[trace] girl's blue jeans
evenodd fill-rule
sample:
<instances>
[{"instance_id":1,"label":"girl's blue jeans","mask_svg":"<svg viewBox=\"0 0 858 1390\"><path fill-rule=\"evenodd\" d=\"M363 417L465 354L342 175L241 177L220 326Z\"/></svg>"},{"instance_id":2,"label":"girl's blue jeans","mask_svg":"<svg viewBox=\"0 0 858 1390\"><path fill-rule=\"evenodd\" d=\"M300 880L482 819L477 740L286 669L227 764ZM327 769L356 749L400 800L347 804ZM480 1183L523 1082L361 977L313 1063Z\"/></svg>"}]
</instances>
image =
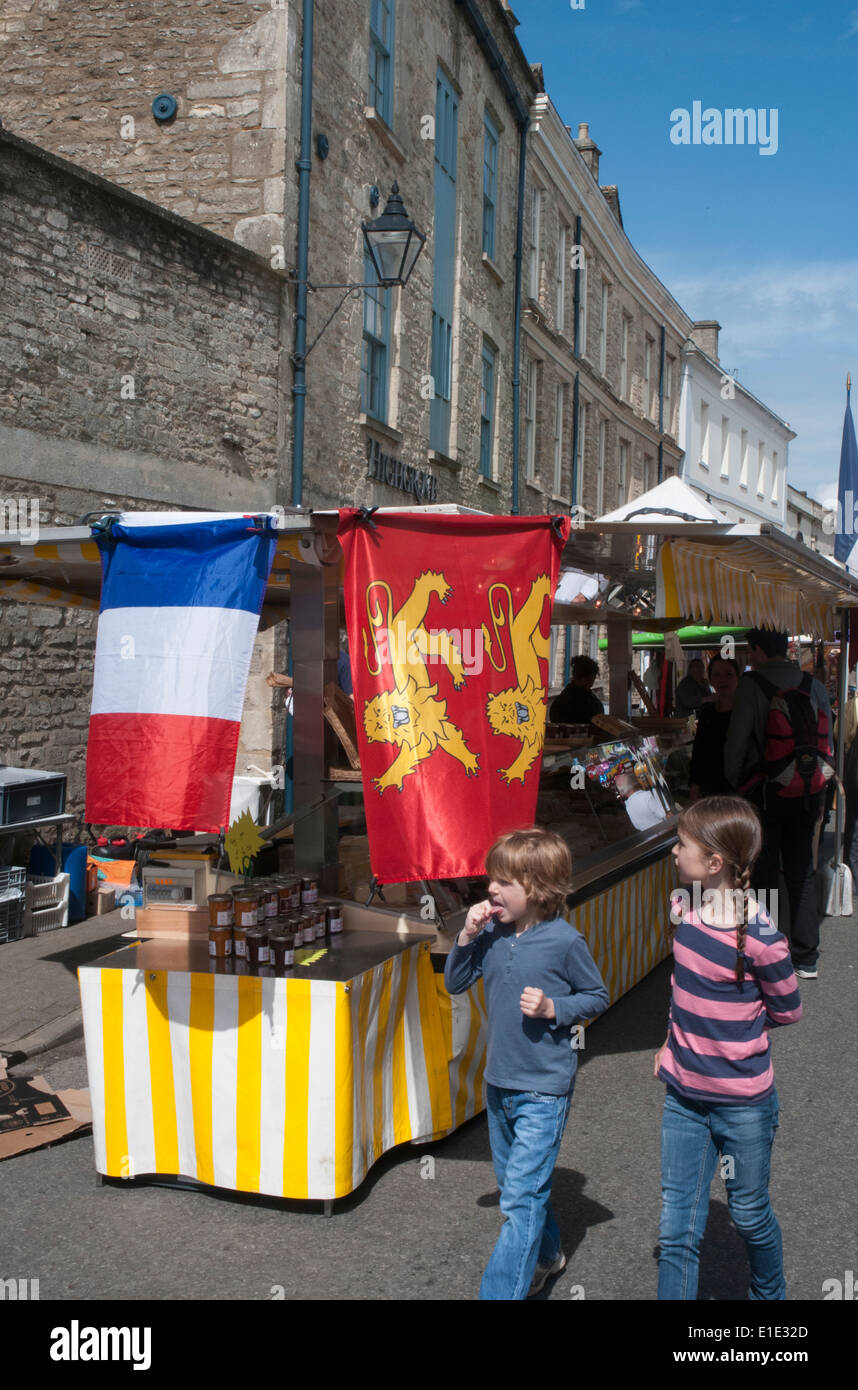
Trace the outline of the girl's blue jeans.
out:
<instances>
[{"instance_id":1,"label":"girl's blue jeans","mask_svg":"<svg viewBox=\"0 0 858 1390\"><path fill-rule=\"evenodd\" d=\"M572 1091L562 1096L505 1089L487 1083L487 1112L493 1163L501 1194L499 1206L505 1219L482 1279L479 1296L481 1300L526 1300L537 1264L552 1264L560 1252L560 1236L549 1202L553 1172L571 1104Z\"/></svg>"},{"instance_id":2,"label":"girl's blue jeans","mask_svg":"<svg viewBox=\"0 0 858 1390\"><path fill-rule=\"evenodd\" d=\"M751 1273L750 1300L781 1300L785 1298L781 1232L770 1203L768 1190L772 1142L778 1125L779 1105L775 1090L761 1102L741 1105L690 1102L668 1086L665 1102L662 1131L662 1206L659 1236L660 1247L658 1293L659 1300L694 1300L697 1295L700 1247L707 1220L711 1182L720 1156L730 1214L747 1247Z\"/></svg>"}]
</instances>

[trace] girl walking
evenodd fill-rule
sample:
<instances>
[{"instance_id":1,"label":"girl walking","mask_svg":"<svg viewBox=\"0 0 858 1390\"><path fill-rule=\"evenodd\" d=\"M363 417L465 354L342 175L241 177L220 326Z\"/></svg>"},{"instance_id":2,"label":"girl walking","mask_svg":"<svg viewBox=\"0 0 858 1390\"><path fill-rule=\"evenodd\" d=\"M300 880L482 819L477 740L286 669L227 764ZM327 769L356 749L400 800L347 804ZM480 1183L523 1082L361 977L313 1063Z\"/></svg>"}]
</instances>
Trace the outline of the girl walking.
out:
<instances>
[{"instance_id":1,"label":"girl walking","mask_svg":"<svg viewBox=\"0 0 858 1390\"><path fill-rule=\"evenodd\" d=\"M740 798L715 796L694 803L680 815L674 855L681 882L694 886L692 906L682 913L675 935L668 1038L655 1057L654 1074L667 1084L662 1133L662 1197L658 1299L694 1300L697 1296L699 1252L708 1214L710 1185L720 1156L730 1214L747 1247L751 1273L750 1300L785 1299L781 1233L769 1200L770 1157L779 1111L767 1030L799 1021L802 1007L787 942L762 907L749 897L750 874L763 842L759 818L753 806Z\"/></svg>"}]
</instances>

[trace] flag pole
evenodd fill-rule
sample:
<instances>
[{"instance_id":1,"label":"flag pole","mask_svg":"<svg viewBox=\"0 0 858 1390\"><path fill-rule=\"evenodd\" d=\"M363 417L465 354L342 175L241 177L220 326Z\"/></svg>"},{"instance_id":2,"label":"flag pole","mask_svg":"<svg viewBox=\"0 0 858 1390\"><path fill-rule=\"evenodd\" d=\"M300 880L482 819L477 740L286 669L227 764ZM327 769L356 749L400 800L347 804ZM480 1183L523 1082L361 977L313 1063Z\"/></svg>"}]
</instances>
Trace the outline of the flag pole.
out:
<instances>
[{"instance_id":1,"label":"flag pole","mask_svg":"<svg viewBox=\"0 0 858 1390\"><path fill-rule=\"evenodd\" d=\"M843 780L845 761L845 718L848 695L848 676L852 656L849 645L851 618L850 611L844 607L840 609L840 661L837 697L838 703L837 734L834 752L838 786L835 817L832 891L826 906L826 915L843 915L848 903L851 908L851 894L846 895L844 879L847 874L851 875L851 869L848 863L844 863L844 855L847 850L844 840L845 822L845 794ZM847 395L846 412L850 409L851 373L847 371L846 386Z\"/></svg>"}]
</instances>

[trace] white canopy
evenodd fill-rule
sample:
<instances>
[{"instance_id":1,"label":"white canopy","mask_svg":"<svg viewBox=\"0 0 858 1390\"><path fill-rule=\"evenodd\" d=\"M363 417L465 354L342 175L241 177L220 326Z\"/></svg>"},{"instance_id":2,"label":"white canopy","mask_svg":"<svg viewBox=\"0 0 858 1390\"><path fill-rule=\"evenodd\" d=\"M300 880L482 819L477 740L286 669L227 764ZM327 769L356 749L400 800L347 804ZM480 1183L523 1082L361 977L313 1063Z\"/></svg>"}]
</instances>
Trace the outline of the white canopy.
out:
<instances>
[{"instance_id":1,"label":"white canopy","mask_svg":"<svg viewBox=\"0 0 858 1390\"><path fill-rule=\"evenodd\" d=\"M671 476L647 492L618 508L602 516L599 521L623 521L629 519L640 519L641 523L647 525L661 521L667 522L681 518L692 521L725 523L729 520L724 513L717 510L696 491L678 477Z\"/></svg>"}]
</instances>

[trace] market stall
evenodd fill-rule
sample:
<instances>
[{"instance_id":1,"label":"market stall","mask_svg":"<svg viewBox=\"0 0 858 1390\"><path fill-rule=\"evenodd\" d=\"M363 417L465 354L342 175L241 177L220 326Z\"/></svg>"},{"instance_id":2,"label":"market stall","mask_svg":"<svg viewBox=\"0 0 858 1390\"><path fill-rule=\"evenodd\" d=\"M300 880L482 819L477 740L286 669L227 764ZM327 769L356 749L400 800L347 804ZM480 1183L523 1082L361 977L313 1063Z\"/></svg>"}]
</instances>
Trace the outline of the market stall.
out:
<instances>
[{"instance_id":1,"label":"market stall","mask_svg":"<svg viewBox=\"0 0 858 1390\"><path fill-rule=\"evenodd\" d=\"M162 1175L240 1191L330 1201L354 1189L383 1151L408 1140L438 1138L484 1107L485 1005L481 987L451 999L443 986L443 962L464 911L434 922L415 912L387 908L376 899L371 907L348 902L341 950L309 951L280 977L264 964L256 974L209 958L205 942L144 941L80 970L98 1171L108 1177ZM614 1002L668 954L665 905L673 879L676 800L664 771L673 736L644 736L631 724L629 696L633 629L673 630L687 622L733 624L775 622L793 630L829 635L838 608L858 605L858 587L835 565L768 529L645 517L575 527L565 544L561 564L610 579L613 607L588 600L554 605L552 624L606 627L610 668L610 722L606 728L552 743L544 758L535 819L565 834L573 848L574 878L568 915L586 937ZM282 850L281 868L317 877L322 898L341 893L336 792L347 760L324 710L336 668L343 573L335 513L283 514L260 624L290 618L294 677L294 819L263 833ZM34 546L3 546L17 571L2 580L15 600L96 604L101 573L87 527L57 531Z\"/></svg>"},{"instance_id":2,"label":"market stall","mask_svg":"<svg viewBox=\"0 0 858 1390\"><path fill-rule=\"evenodd\" d=\"M97 1172L107 1176L174 1175L219 1188L290 1198L332 1200L353 1191L379 1156L394 1145L444 1136L454 1127L441 1012L437 1004L428 933L380 932L346 927L339 948L295 964L286 975L241 963L221 973L213 970L207 942L143 941L80 969Z\"/></svg>"}]
</instances>

